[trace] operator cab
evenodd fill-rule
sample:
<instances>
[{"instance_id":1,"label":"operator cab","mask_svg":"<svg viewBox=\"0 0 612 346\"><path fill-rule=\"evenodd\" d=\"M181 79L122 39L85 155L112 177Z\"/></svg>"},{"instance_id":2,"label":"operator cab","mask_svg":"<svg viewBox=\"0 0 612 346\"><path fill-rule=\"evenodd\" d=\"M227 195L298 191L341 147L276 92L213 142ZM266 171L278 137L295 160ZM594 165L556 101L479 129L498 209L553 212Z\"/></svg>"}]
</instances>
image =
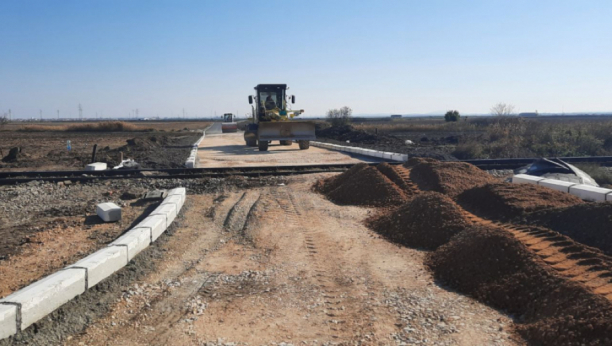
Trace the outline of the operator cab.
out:
<instances>
[{"instance_id":1,"label":"operator cab","mask_svg":"<svg viewBox=\"0 0 612 346\"><path fill-rule=\"evenodd\" d=\"M228 123L234 122L233 121L233 114L231 113L227 113L223 115L224 119L223 122Z\"/></svg>"},{"instance_id":2,"label":"operator cab","mask_svg":"<svg viewBox=\"0 0 612 346\"><path fill-rule=\"evenodd\" d=\"M286 111L286 105L285 96L287 85L285 84L260 84L255 87L256 92L257 110L256 109L257 114L260 119L265 116L265 111L272 111L276 110L280 112Z\"/></svg>"}]
</instances>

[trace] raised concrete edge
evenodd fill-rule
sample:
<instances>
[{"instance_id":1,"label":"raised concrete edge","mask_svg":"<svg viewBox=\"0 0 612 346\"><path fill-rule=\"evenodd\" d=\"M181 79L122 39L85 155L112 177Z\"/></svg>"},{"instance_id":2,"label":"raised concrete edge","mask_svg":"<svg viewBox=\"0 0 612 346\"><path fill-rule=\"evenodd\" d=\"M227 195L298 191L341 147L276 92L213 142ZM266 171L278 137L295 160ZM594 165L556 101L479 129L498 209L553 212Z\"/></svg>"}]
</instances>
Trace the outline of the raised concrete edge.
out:
<instances>
[{"instance_id":1,"label":"raised concrete edge","mask_svg":"<svg viewBox=\"0 0 612 346\"><path fill-rule=\"evenodd\" d=\"M408 155L406 154L378 151L376 150L357 147L349 146L344 146L323 142L311 141L311 145L331 150L341 151L343 152L354 153L359 155L380 158L395 161L404 162L408 161Z\"/></svg>"},{"instance_id":2,"label":"raised concrete edge","mask_svg":"<svg viewBox=\"0 0 612 346\"><path fill-rule=\"evenodd\" d=\"M186 188L176 188L171 190L162 204L138 225L124 234L106 247L91 254L75 263L29 285L0 300L0 340L11 336L35 323L61 306L100 282L122 268L140 252L146 248L166 230L179 212L184 203L186 195ZM174 196L172 203L163 204L170 196ZM164 215L152 215L156 210ZM154 226L162 221L164 227ZM148 224L154 218L158 220ZM177 204L179 200L183 201Z\"/></svg>"},{"instance_id":3,"label":"raised concrete edge","mask_svg":"<svg viewBox=\"0 0 612 346\"><path fill-rule=\"evenodd\" d=\"M198 148L200 144L205 137L206 131L210 126L208 127L202 131L202 136L193 144L192 149L185 163L185 167L188 168L197 168L198 164L198 159L197 155L198 151Z\"/></svg>"}]
</instances>

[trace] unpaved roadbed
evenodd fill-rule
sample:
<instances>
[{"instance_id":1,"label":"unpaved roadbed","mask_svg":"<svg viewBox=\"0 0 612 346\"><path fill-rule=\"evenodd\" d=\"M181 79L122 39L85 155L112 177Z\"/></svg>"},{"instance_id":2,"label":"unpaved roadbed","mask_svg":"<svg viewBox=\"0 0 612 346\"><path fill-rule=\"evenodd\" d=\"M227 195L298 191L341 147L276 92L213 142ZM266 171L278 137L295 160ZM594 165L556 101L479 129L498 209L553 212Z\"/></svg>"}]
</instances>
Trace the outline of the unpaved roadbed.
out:
<instances>
[{"instance_id":1,"label":"unpaved roadbed","mask_svg":"<svg viewBox=\"0 0 612 346\"><path fill-rule=\"evenodd\" d=\"M414 343L445 345L501 344L510 345L520 344L510 332L511 322L507 317L470 299L437 287L423 265L424 252L395 246L366 228L361 222L373 211L367 208L337 206L309 190L315 180L328 174L294 177L279 185L238 190L232 188L188 197L189 206L181 225L163 246L166 250L155 271L149 273L118 296L107 314L87 327L84 333L67 340L66 345L211 345L235 343L255 345L279 343L298 344L391 344Z\"/></svg>"}]
</instances>

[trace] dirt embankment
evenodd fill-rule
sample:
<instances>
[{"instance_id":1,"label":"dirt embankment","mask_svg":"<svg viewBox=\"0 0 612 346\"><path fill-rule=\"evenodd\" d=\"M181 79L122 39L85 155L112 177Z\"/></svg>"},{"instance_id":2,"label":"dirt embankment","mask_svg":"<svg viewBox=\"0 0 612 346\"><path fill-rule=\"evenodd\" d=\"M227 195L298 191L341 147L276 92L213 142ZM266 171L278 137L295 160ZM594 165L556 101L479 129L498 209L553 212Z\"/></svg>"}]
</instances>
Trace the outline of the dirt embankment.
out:
<instances>
[{"instance_id":1,"label":"dirt embankment","mask_svg":"<svg viewBox=\"0 0 612 346\"><path fill-rule=\"evenodd\" d=\"M553 208L573 206L585 203L579 198L570 194L535 185L526 184L496 183L476 187L466 191L459 195L457 199L459 204L468 210L476 214L489 218L499 220L507 220L525 216L531 212Z\"/></svg>"},{"instance_id":2,"label":"dirt embankment","mask_svg":"<svg viewBox=\"0 0 612 346\"><path fill-rule=\"evenodd\" d=\"M316 131L317 138L324 141L347 146L354 146L390 152L405 153L413 157L427 157L445 161L455 161L458 159L451 154L458 140L456 136L438 137L429 139L427 136L420 136L418 140L411 135L401 134L387 134L361 130L355 128L349 125L337 127L332 127L322 126L319 124ZM411 145L405 142L410 139Z\"/></svg>"},{"instance_id":3,"label":"dirt embankment","mask_svg":"<svg viewBox=\"0 0 612 346\"><path fill-rule=\"evenodd\" d=\"M404 202L407 198L406 191L400 187L379 170L366 164L359 164L344 173L315 184L314 189L324 194L331 200L340 205L354 205L383 207L396 206Z\"/></svg>"},{"instance_id":4,"label":"dirt embankment","mask_svg":"<svg viewBox=\"0 0 612 346\"><path fill-rule=\"evenodd\" d=\"M396 210L387 211L368 220L368 226L390 240L407 246L432 250L449 241L452 236L472 226L462 213L460 208L448 197L436 192L423 192L410 200Z\"/></svg>"},{"instance_id":5,"label":"dirt embankment","mask_svg":"<svg viewBox=\"0 0 612 346\"><path fill-rule=\"evenodd\" d=\"M528 215L525 218L527 223L543 226L570 237L581 243L600 249L606 254L612 256L612 203L581 203L567 207L563 207L539 211Z\"/></svg>"},{"instance_id":6,"label":"dirt embankment","mask_svg":"<svg viewBox=\"0 0 612 346\"><path fill-rule=\"evenodd\" d=\"M469 189L489 183L497 182L497 180L485 172L470 164L458 162L439 162L431 160L425 160L415 165L413 161L406 164L410 169L410 179L418 185L419 189L426 191L436 191L447 195L452 198Z\"/></svg>"},{"instance_id":7,"label":"dirt embankment","mask_svg":"<svg viewBox=\"0 0 612 346\"><path fill-rule=\"evenodd\" d=\"M403 175L404 179L417 177L417 186L430 192L417 192L401 206L385 210L381 209L380 214L367 220L368 226L392 241L412 247L436 250L429 254L427 263L438 281L515 316L516 330L531 343L542 345L591 345L610 344L612 336L612 258L549 229L508 224L494 224L470 214L462 206L492 219L513 219L518 216L539 215L541 223L552 223L552 215L566 209L553 209L560 206L580 210L586 204L573 196L531 185L515 185L493 182L487 177L483 180L476 168L461 164L436 162L421 159L408 162L405 167L411 170L409 176ZM610 220L606 213L599 220ZM453 197L460 201L461 206L454 201ZM411 187L413 182L405 181ZM541 210L539 214L529 214Z\"/></svg>"},{"instance_id":8,"label":"dirt embankment","mask_svg":"<svg viewBox=\"0 0 612 346\"><path fill-rule=\"evenodd\" d=\"M497 308L502 309L517 316L517 330L528 340L536 344L549 345L601 345L610 343L612 336L612 306L609 300L600 295L588 294L582 285L562 278L542 262L527 248L507 232L493 228L478 227L458 234L447 244L430 254L428 263L437 279L461 292L468 294Z\"/></svg>"},{"instance_id":9,"label":"dirt embankment","mask_svg":"<svg viewBox=\"0 0 612 346\"><path fill-rule=\"evenodd\" d=\"M183 166L193 144L202 134L197 132L174 133L100 132L65 132L61 131L31 132L5 131L0 137L0 169L9 170L80 170L87 164L91 162L93 146L97 143L98 149L96 161L108 163L111 167L117 165L120 161L121 152L125 153L123 158L131 158L140 163L142 168L179 168ZM70 140L70 149L67 148Z\"/></svg>"}]
</instances>

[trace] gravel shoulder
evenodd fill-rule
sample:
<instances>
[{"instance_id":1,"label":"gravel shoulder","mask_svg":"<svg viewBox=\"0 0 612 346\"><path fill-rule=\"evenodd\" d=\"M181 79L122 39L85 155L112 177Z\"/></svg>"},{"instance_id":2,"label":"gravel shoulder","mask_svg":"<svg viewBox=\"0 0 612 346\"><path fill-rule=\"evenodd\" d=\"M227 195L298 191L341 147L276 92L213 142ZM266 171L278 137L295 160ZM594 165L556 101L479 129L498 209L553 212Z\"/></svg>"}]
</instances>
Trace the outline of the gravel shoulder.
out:
<instances>
[{"instance_id":1,"label":"gravel shoulder","mask_svg":"<svg viewBox=\"0 0 612 346\"><path fill-rule=\"evenodd\" d=\"M369 208L338 206L309 190L315 181L331 174L317 174L237 188L235 184L230 188L204 189L202 194L188 196L188 208L178 228L162 241L163 258L153 260L157 268L126 287L102 316L86 327L84 331L65 340L65 345L173 345L350 344L403 345L416 343L438 345L516 345L524 343L512 333L512 321L506 316L471 299L437 286L424 265L425 252L393 245L365 227L362 221L375 211Z\"/></svg>"}]
</instances>

